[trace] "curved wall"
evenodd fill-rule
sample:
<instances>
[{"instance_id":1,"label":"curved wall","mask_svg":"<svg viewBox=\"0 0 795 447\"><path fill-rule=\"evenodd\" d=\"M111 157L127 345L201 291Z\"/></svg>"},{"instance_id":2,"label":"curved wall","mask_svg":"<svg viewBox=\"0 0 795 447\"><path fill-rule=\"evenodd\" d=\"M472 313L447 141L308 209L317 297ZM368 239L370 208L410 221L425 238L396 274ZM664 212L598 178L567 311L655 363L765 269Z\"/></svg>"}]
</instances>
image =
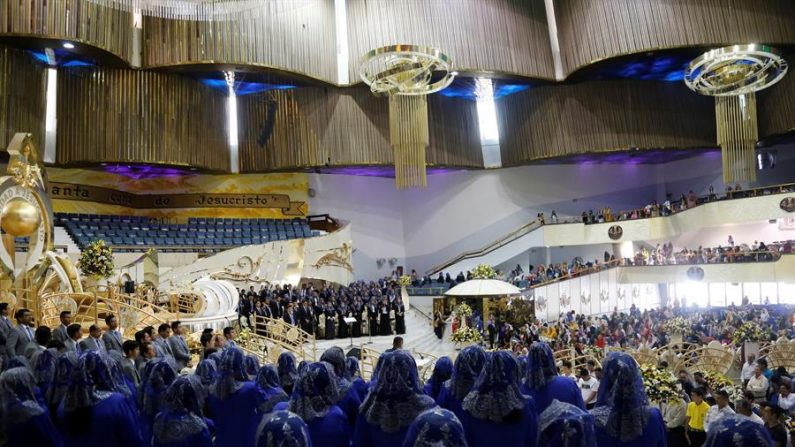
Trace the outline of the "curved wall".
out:
<instances>
[{"instance_id":1,"label":"curved wall","mask_svg":"<svg viewBox=\"0 0 795 447\"><path fill-rule=\"evenodd\" d=\"M784 133L795 130L795 75L791 72L775 85L757 94L758 102L758 116L759 134L761 138Z\"/></svg>"},{"instance_id":2,"label":"curved wall","mask_svg":"<svg viewBox=\"0 0 795 447\"><path fill-rule=\"evenodd\" d=\"M503 166L513 166L544 159L594 152L626 151L630 148L681 148L712 147L716 145L714 105L712 99L695 94L682 84L662 82L625 80L589 82L578 84L534 88L505 97L496 102Z\"/></svg>"},{"instance_id":3,"label":"curved wall","mask_svg":"<svg viewBox=\"0 0 795 447\"><path fill-rule=\"evenodd\" d=\"M44 131L46 106L45 102L46 78L44 67L20 51L0 45L0 150L4 150L16 132L24 132L33 134L34 141L38 148L41 157L44 152Z\"/></svg>"},{"instance_id":4,"label":"curved wall","mask_svg":"<svg viewBox=\"0 0 795 447\"><path fill-rule=\"evenodd\" d=\"M395 44L412 44L438 47L452 58L455 68L460 71L491 72L549 79L555 78L545 10L543 0L447 0L439 1L417 0L348 0L348 35L350 59L350 82L359 82L358 65L361 57L374 48Z\"/></svg>"},{"instance_id":5,"label":"curved wall","mask_svg":"<svg viewBox=\"0 0 795 447\"><path fill-rule=\"evenodd\" d=\"M90 1L80 0L0 0L0 36L13 36L36 37L77 41L99 48L111 53L127 63L131 60L133 35L132 14L113 8L107 8Z\"/></svg>"},{"instance_id":6,"label":"curved wall","mask_svg":"<svg viewBox=\"0 0 795 447\"><path fill-rule=\"evenodd\" d=\"M232 15L225 20L212 22L146 17L144 21L144 47L143 66L154 67L197 64L225 64L274 68L296 73L331 83L336 83L337 71L337 60L334 7L333 0L307 0L277 3L265 1L260 9Z\"/></svg>"},{"instance_id":7,"label":"curved wall","mask_svg":"<svg viewBox=\"0 0 795 447\"><path fill-rule=\"evenodd\" d=\"M586 65L603 59L629 54L678 47L718 46L744 43L795 44L795 3L788 0L665 0L565 0L555 2L557 24L564 72L569 74Z\"/></svg>"},{"instance_id":8,"label":"curved wall","mask_svg":"<svg viewBox=\"0 0 795 447\"><path fill-rule=\"evenodd\" d=\"M60 69L58 79L58 100L57 164L66 166L100 162L147 163L194 166L212 170L229 170L229 152L226 139L225 116L226 96L192 79L179 75L119 69L77 67Z\"/></svg>"}]
</instances>

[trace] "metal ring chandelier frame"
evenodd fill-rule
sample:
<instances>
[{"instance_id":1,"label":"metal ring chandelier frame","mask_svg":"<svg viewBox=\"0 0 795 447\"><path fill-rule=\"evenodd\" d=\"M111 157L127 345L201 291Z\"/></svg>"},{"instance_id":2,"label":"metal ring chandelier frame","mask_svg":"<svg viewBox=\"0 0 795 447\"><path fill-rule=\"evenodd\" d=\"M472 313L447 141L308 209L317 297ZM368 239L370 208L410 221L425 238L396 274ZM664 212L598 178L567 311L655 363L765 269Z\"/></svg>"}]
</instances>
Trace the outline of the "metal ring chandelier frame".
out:
<instances>
[{"instance_id":1,"label":"metal ring chandelier frame","mask_svg":"<svg viewBox=\"0 0 795 447\"><path fill-rule=\"evenodd\" d=\"M772 47L752 44L729 46L708 51L691 62L685 72L684 79L687 86L694 91L703 95L714 96L735 96L755 92L766 88L776 83L784 77L788 69L788 64L779 51Z\"/></svg>"},{"instance_id":2,"label":"metal ring chandelier frame","mask_svg":"<svg viewBox=\"0 0 795 447\"><path fill-rule=\"evenodd\" d=\"M361 61L359 73L363 82L370 86L372 93L378 96L401 95L428 95L442 90L451 84L457 74L452 68L452 62L449 56L435 48L403 44L383 47L372 50L364 55ZM442 73L442 77L433 83L434 73Z\"/></svg>"}]
</instances>

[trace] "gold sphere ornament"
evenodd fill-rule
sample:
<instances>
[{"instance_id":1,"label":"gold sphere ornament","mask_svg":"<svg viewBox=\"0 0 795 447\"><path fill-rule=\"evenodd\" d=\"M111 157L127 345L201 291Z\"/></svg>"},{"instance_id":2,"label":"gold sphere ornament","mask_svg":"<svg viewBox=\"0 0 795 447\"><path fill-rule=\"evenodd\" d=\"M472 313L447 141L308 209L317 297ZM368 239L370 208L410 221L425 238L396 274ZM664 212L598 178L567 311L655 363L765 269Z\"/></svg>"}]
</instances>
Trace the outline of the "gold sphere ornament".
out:
<instances>
[{"instance_id":1,"label":"gold sphere ornament","mask_svg":"<svg viewBox=\"0 0 795 447\"><path fill-rule=\"evenodd\" d=\"M30 235L35 232L41 223L41 215L37 207L25 200L20 198L14 198L6 204L0 213L0 225L6 233L15 237L21 237Z\"/></svg>"}]
</instances>

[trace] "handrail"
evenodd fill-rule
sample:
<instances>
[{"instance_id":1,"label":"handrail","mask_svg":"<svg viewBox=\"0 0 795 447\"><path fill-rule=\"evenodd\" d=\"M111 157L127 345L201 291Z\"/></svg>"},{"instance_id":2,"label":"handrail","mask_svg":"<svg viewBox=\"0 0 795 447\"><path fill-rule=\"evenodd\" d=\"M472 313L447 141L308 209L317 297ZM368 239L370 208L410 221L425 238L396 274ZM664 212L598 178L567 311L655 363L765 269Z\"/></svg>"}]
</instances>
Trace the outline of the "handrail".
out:
<instances>
[{"instance_id":1,"label":"handrail","mask_svg":"<svg viewBox=\"0 0 795 447\"><path fill-rule=\"evenodd\" d=\"M445 269L454 264L466 259L482 256L496 250L544 225L544 223L537 220L534 220L500 238L478 249L465 252L426 271L426 275L431 276Z\"/></svg>"},{"instance_id":2,"label":"handrail","mask_svg":"<svg viewBox=\"0 0 795 447\"><path fill-rule=\"evenodd\" d=\"M254 314L250 316L252 323L252 329L253 333L263 337L285 349L292 351L302 360L315 361L317 357L316 339L315 336L294 325L289 324L282 319L266 317ZM305 347L309 345L309 350Z\"/></svg>"},{"instance_id":3,"label":"handrail","mask_svg":"<svg viewBox=\"0 0 795 447\"><path fill-rule=\"evenodd\" d=\"M477 250L465 252L426 271L426 275L433 275L462 260L487 254L528 233L544 225L584 224L593 225L589 223L584 223L580 220L555 223L543 221L534 220L513 231L505 236ZM733 190L730 197L710 199L710 195L697 197L697 203L695 207L678 210L672 210L671 214L664 216L656 216L640 217L632 219L613 219L602 222L596 222L592 224L615 222L622 222L654 218L657 217L666 217L686 211L708 203L769 195L790 193L795 191L795 182L776 185L749 189L740 191L741 195L737 195ZM626 212L645 210L645 206L640 208L632 209ZM537 224L537 227L524 231L534 224ZM706 198L706 201L698 201ZM763 194L767 191L770 194ZM575 216L570 219L577 219Z\"/></svg>"},{"instance_id":4,"label":"handrail","mask_svg":"<svg viewBox=\"0 0 795 447\"><path fill-rule=\"evenodd\" d=\"M732 254L732 257L763 254L770 254L773 258L769 260L737 261L729 262L707 263L674 263L638 265L625 263L623 259L619 259L578 271L571 275L568 274L535 284L529 285L528 288L532 289L584 276L602 271L609 270L616 267L653 267L676 266L695 266L712 265L735 264L766 263L776 262L784 255L791 254L775 251L756 251L744 253Z\"/></svg>"}]
</instances>

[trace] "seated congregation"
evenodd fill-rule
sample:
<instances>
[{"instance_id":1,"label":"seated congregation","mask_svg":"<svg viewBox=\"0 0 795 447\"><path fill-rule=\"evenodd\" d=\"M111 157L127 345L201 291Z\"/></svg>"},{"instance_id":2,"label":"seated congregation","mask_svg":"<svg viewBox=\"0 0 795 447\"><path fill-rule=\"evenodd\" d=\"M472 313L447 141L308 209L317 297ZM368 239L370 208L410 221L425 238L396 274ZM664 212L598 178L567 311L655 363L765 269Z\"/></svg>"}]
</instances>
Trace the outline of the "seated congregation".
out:
<instances>
[{"instance_id":1,"label":"seated congregation","mask_svg":"<svg viewBox=\"0 0 795 447\"><path fill-rule=\"evenodd\" d=\"M474 447L485 446L626 446L665 447L667 440L666 425L660 410L650 404L637 362L626 353L610 353L603 362L603 374L592 410L587 410L576 383L559 374L549 345L534 342L525 358L503 350L488 352L475 345L462 349L454 362L445 357L439 359L429 380L422 384L416 363L409 353L398 348L381 354L369 381L362 379L357 358L347 357L339 346L324 351L319 362L297 362L290 352L282 353L276 365L262 365L229 342L222 350L208 349L195 369L180 368L168 352L142 363L141 373L134 367L137 350L87 349L79 353L51 348L34 353L31 363L23 356L10 356L4 363L4 371L0 377L3 434L7 446L80 446L233 447L244 446L399 447L422 446ZM766 426L747 418L727 414L711 423L705 443L710 446L774 446Z\"/></svg>"}]
</instances>

